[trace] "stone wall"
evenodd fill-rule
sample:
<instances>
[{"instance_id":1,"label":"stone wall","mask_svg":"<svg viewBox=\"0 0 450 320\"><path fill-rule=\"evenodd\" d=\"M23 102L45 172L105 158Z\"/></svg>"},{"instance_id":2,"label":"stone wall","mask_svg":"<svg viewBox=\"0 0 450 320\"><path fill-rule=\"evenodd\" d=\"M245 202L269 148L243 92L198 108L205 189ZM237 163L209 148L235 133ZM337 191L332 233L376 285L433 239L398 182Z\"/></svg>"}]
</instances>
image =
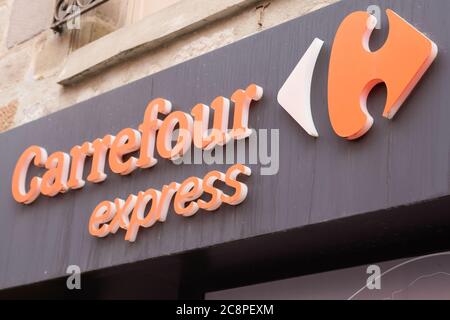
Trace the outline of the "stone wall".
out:
<instances>
[{"instance_id":1,"label":"stone wall","mask_svg":"<svg viewBox=\"0 0 450 320\"><path fill-rule=\"evenodd\" d=\"M50 29L54 4L54 0L0 0L0 132L23 124L151 74L223 46L260 31L333 3L339 0L280 0L262 1L196 0L196 7L189 8L190 0L112 0L82 17L80 30L66 30L59 34ZM228 1L233 9L222 14L212 14L200 24L193 21L193 28L181 28L171 33L170 37L162 37L145 51L115 59L111 57L106 63L107 67L85 74L80 72L81 77L67 85L61 85L61 74L67 66L68 60L73 59L82 47L87 57L92 58L104 53L94 49L96 41L108 38L109 43L114 43L115 39L128 30L127 28L148 16L148 22L143 22L143 26L166 24L167 19L175 19L180 16L195 16L203 1L206 7L215 1L219 7ZM113 45L109 50L117 50Z\"/></svg>"}]
</instances>

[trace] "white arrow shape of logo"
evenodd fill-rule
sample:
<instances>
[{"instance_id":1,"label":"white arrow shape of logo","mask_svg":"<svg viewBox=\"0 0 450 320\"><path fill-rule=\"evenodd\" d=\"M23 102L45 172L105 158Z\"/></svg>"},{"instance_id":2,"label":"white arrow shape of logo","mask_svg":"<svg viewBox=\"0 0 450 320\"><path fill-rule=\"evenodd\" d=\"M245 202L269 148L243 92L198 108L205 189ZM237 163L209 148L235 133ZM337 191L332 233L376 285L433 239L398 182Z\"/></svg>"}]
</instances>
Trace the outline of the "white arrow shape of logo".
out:
<instances>
[{"instance_id":1,"label":"white arrow shape of logo","mask_svg":"<svg viewBox=\"0 0 450 320\"><path fill-rule=\"evenodd\" d=\"M277 99L279 103L300 125L308 134L314 137L319 137L312 115L311 106L311 88L312 80L316 63L322 47L324 43L321 39L315 38L310 46L290 75L280 90Z\"/></svg>"}]
</instances>

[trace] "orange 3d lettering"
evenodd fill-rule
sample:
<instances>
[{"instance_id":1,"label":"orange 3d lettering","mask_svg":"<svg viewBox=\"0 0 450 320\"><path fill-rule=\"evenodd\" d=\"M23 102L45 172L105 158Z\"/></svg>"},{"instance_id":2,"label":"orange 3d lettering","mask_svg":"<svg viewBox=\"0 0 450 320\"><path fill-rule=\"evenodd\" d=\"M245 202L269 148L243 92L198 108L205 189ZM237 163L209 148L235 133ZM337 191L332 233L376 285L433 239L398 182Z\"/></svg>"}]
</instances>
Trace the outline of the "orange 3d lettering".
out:
<instances>
[{"instance_id":1,"label":"orange 3d lettering","mask_svg":"<svg viewBox=\"0 0 450 320\"><path fill-rule=\"evenodd\" d=\"M153 189L139 192L137 196L132 194L125 200L117 198L113 201L103 201L93 210L89 224L89 231L91 235L98 237L104 237L110 234L114 234L120 229L125 230L125 241L135 242L139 228L148 228L154 225L157 221L161 222L165 221L170 204L173 200L174 211L180 216L189 217L197 213L200 208L210 212L219 208L222 203L237 205L244 201L247 195L247 186L236 179L240 175L251 176L251 169L241 164L236 164L228 169L226 173L215 171L208 173L203 179L196 177L189 177L180 184L175 182L164 186L161 191ZM216 180L221 181L230 188L234 189L233 194L228 195L213 185ZM200 198L203 194L207 194L211 197L210 201L206 202ZM145 212L147 205L149 209Z\"/></svg>"},{"instance_id":2,"label":"orange 3d lettering","mask_svg":"<svg viewBox=\"0 0 450 320\"><path fill-rule=\"evenodd\" d=\"M239 140L247 138L251 131L248 127L249 110L252 101L261 100L264 89L252 83L245 89L236 90L231 97L235 105L233 121L233 127L228 130L228 122L230 110L230 101L223 97L218 97L212 101L211 107L214 111L213 129L208 130L210 107L201 103L194 107L191 114L179 111L172 112L172 104L167 100L160 98L155 99L149 103L146 109L143 122L137 129L126 128L114 135L106 135L91 142L85 142L79 146L75 146L70 150L70 155L64 152L57 151L48 156L46 150L39 146L33 146L24 151L17 163L14 172L12 182L12 193L15 200L20 203L29 204L36 200L40 194L51 197L64 193L72 189L81 189L85 184L83 177L86 159L91 156L92 162L87 180L93 183L100 183L106 179L105 164L108 163L112 172L121 175L127 175L139 168L149 168L156 165L155 148L161 158L174 160L188 152L192 144L199 148L210 149L217 145L224 145L231 139ZM30 184L26 185L28 169L31 165L48 169L42 177L31 177ZM178 209L183 215L193 215L198 208L193 207ZM176 126L180 129L175 145L171 145ZM112 209L101 211L101 216L110 214ZM126 156L136 152L140 153L138 157ZM211 188L210 181L204 186L207 190ZM211 207L218 205L217 198L213 201ZM158 115L165 115L164 120L158 119ZM122 210L122 205L116 205L117 210ZM207 211L209 205L201 203ZM191 190L187 194L195 195ZM141 202L149 197L146 195ZM186 195L187 202L190 196ZM157 198L153 194L152 199Z\"/></svg>"}]
</instances>

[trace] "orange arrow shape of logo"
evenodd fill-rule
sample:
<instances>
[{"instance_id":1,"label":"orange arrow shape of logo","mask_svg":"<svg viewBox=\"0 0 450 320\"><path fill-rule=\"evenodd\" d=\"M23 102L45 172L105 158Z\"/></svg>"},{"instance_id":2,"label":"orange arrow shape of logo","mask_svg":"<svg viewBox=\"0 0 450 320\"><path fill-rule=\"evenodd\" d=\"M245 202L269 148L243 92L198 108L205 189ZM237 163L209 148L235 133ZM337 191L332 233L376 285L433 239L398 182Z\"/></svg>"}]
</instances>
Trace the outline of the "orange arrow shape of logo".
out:
<instances>
[{"instance_id":1,"label":"orange arrow shape of logo","mask_svg":"<svg viewBox=\"0 0 450 320\"><path fill-rule=\"evenodd\" d=\"M334 131L341 137L351 140L359 138L367 132L373 124L373 119L368 112L366 104L368 95L373 88L379 83L384 82L387 88L387 99L383 116L389 119L393 118L398 110L437 56L438 50L437 45L391 10L387 10L390 30L387 41L382 48L375 52L371 52L369 48L369 38L377 22L375 17L366 12L355 12L346 17L338 29L332 49L329 71L328 92L329 115Z\"/></svg>"}]
</instances>

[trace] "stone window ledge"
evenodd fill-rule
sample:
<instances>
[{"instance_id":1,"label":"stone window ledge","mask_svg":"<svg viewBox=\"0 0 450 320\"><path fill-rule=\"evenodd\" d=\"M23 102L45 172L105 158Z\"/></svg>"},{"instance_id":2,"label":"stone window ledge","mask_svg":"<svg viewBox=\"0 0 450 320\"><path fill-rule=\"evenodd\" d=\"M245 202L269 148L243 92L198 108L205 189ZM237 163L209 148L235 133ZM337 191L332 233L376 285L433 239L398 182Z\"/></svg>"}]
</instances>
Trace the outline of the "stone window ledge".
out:
<instances>
[{"instance_id":1,"label":"stone window ledge","mask_svg":"<svg viewBox=\"0 0 450 320\"><path fill-rule=\"evenodd\" d=\"M121 28L73 52L68 56L63 69L58 79L58 84L67 85L73 84L90 75L131 56L154 48L174 38L197 29L210 22L230 15L259 0L190 0L179 2L153 14L136 23Z\"/></svg>"}]
</instances>

